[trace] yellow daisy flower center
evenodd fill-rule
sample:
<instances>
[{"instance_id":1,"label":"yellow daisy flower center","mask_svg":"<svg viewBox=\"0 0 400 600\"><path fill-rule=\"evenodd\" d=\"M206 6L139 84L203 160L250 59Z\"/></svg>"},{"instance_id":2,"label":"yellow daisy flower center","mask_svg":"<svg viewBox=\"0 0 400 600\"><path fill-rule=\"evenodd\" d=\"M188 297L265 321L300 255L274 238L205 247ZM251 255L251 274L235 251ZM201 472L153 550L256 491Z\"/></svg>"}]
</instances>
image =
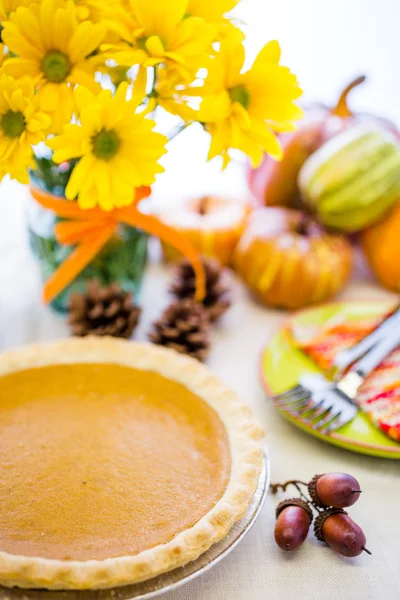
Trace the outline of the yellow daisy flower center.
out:
<instances>
[{"instance_id":1,"label":"yellow daisy flower center","mask_svg":"<svg viewBox=\"0 0 400 600\"><path fill-rule=\"evenodd\" d=\"M246 110L249 106L250 102L250 94L246 87L242 85L238 85L230 89L230 95L233 102L239 102Z\"/></svg>"},{"instance_id":2,"label":"yellow daisy flower center","mask_svg":"<svg viewBox=\"0 0 400 600\"><path fill-rule=\"evenodd\" d=\"M26 124L24 116L21 111L15 112L9 109L2 117L0 123L2 129L5 135L10 138L18 138L22 134L25 129Z\"/></svg>"},{"instance_id":3,"label":"yellow daisy flower center","mask_svg":"<svg viewBox=\"0 0 400 600\"><path fill-rule=\"evenodd\" d=\"M49 82L58 83L64 82L72 70L72 66L68 57L64 54L58 51L50 51L44 58L41 65L42 71Z\"/></svg>"},{"instance_id":4,"label":"yellow daisy flower center","mask_svg":"<svg viewBox=\"0 0 400 600\"><path fill-rule=\"evenodd\" d=\"M99 159L107 161L111 159L118 153L121 143L120 137L118 135L114 130L107 130L103 129L92 138L92 146L94 155Z\"/></svg>"}]
</instances>

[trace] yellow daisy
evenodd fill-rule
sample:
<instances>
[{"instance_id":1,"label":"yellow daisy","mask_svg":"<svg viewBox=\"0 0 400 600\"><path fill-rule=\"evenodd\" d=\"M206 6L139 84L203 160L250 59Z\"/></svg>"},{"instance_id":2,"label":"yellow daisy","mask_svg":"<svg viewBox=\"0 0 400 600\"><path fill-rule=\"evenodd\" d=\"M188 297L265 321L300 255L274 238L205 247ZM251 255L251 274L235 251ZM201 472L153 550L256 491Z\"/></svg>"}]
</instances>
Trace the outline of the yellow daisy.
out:
<instances>
[{"instance_id":1,"label":"yellow daisy","mask_svg":"<svg viewBox=\"0 0 400 600\"><path fill-rule=\"evenodd\" d=\"M28 183L28 168L32 166L33 160L32 146L44 140L47 131L51 123L50 117L39 110L33 84L27 77L16 81L12 78L3 74L0 78L0 180L7 172L12 177L24 183Z\"/></svg>"},{"instance_id":2,"label":"yellow daisy","mask_svg":"<svg viewBox=\"0 0 400 600\"><path fill-rule=\"evenodd\" d=\"M80 20L85 20L89 19L94 22L98 23L104 20L110 15L110 11L116 6L121 4L120 0L74 0L77 10L77 15Z\"/></svg>"},{"instance_id":3,"label":"yellow daisy","mask_svg":"<svg viewBox=\"0 0 400 600\"><path fill-rule=\"evenodd\" d=\"M34 3L35 0L0 0L0 22L3 23L8 20L11 13L15 11L18 7L23 6L29 6Z\"/></svg>"},{"instance_id":4,"label":"yellow daisy","mask_svg":"<svg viewBox=\"0 0 400 600\"><path fill-rule=\"evenodd\" d=\"M119 47L113 57L119 64L127 65L140 64L147 66L152 66L162 63L175 67L183 75L188 76L193 74L193 69L197 70L203 59L212 50L212 43L215 37L215 27L207 23L201 18L187 16L188 0L168 0L168 2L152 2L148 0L129 0L129 9L116 9L112 27L126 44Z\"/></svg>"},{"instance_id":5,"label":"yellow daisy","mask_svg":"<svg viewBox=\"0 0 400 600\"><path fill-rule=\"evenodd\" d=\"M219 22L223 20L225 14L231 11L239 2L239 0L189 0L187 9L187 13L192 16L200 17L209 22Z\"/></svg>"},{"instance_id":6,"label":"yellow daisy","mask_svg":"<svg viewBox=\"0 0 400 600\"><path fill-rule=\"evenodd\" d=\"M136 98L127 100L128 83L121 83L113 97L110 91L104 89L97 97L84 87L78 87L75 93L76 101L80 114L80 124L67 124L62 134L50 140L48 144L55 152L53 158L57 164L73 158L80 159L72 174L66 190L66 197L71 200L77 197L80 207L84 209L92 208L97 205L108 211L114 208L130 205L133 201L135 188L151 185L155 179L155 175L164 170L157 162L165 152L166 137L153 131L154 122L140 114L135 114L138 102Z\"/></svg>"},{"instance_id":7,"label":"yellow daisy","mask_svg":"<svg viewBox=\"0 0 400 600\"><path fill-rule=\"evenodd\" d=\"M197 120L197 112L189 105L189 101L193 98L193 95L199 95L193 93L195 89L199 90L202 88L192 88L186 84L186 82L179 74L176 70L166 67L161 67L158 72L154 91L156 104L160 105L168 112L179 117L188 122Z\"/></svg>"},{"instance_id":8,"label":"yellow daisy","mask_svg":"<svg viewBox=\"0 0 400 600\"><path fill-rule=\"evenodd\" d=\"M65 123L69 122L74 111L73 94L73 85L80 84L92 87L96 85L87 59L90 54L98 48L103 39L105 30L104 26L87 21L79 22L75 5L72 1L52 0L44 0L39 4L19 8L4 25L3 40L16 57L5 60L3 71L15 77L29 76L38 88L38 97L44 111L51 115L55 132L59 131Z\"/></svg>"},{"instance_id":9,"label":"yellow daisy","mask_svg":"<svg viewBox=\"0 0 400 600\"><path fill-rule=\"evenodd\" d=\"M241 43L244 39L244 35L226 15L238 4L240 0L211 0L207 1L203 0L189 0L187 11L188 15L201 18L207 22L216 26L216 40L223 40L228 38L237 43Z\"/></svg>"},{"instance_id":10,"label":"yellow daisy","mask_svg":"<svg viewBox=\"0 0 400 600\"><path fill-rule=\"evenodd\" d=\"M121 83L126 82L131 83L132 79L129 75L129 68L125 66L118 65L114 65L110 66L105 63L96 66L97 70L102 73L109 76L112 84L117 88Z\"/></svg>"},{"instance_id":11,"label":"yellow daisy","mask_svg":"<svg viewBox=\"0 0 400 600\"><path fill-rule=\"evenodd\" d=\"M210 62L209 70L202 93L203 99L198 117L212 137L209 159L219 155L223 155L225 167L230 160L229 149L239 149L249 156L254 167L260 163L265 152L278 160L282 157L282 148L273 131L289 131L295 128L294 122L302 117L303 112L295 103L302 93L296 78L288 68L280 65L280 48L278 42L274 41L265 45L248 71L242 73L245 55L243 44L233 46L221 44L221 50Z\"/></svg>"},{"instance_id":12,"label":"yellow daisy","mask_svg":"<svg viewBox=\"0 0 400 600\"><path fill-rule=\"evenodd\" d=\"M113 31L110 24L114 18L114 13L117 7L123 4L124 0L74 0L78 19L82 21L89 20L95 23L102 23L106 30L104 41L105 42L114 44L120 42L119 37Z\"/></svg>"},{"instance_id":13,"label":"yellow daisy","mask_svg":"<svg viewBox=\"0 0 400 600\"><path fill-rule=\"evenodd\" d=\"M4 45L0 42L0 69L4 62L8 57L8 52Z\"/></svg>"}]
</instances>

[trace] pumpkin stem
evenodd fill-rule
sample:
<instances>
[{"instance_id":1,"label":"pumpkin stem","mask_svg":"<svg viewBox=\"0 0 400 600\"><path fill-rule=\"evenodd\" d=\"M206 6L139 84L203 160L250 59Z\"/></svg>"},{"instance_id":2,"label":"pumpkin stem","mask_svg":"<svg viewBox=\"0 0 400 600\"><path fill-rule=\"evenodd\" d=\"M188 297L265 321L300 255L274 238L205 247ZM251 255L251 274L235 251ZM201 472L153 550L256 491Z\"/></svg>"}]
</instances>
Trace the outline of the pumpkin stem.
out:
<instances>
[{"instance_id":1,"label":"pumpkin stem","mask_svg":"<svg viewBox=\"0 0 400 600\"><path fill-rule=\"evenodd\" d=\"M202 216L206 215L208 213L209 197L210 196L202 196L204 197L200 198L198 206L198 214Z\"/></svg>"},{"instance_id":2,"label":"pumpkin stem","mask_svg":"<svg viewBox=\"0 0 400 600\"><path fill-rule=\"evenodd\" d=\"M331 110L331 114L341 117L348 117L352 116L352 112L348 106L347 99L350 92L355 88L364 83L366 79L366 75L361 75L349 84L343 91L340 96L336 107Z\"/></svg>"}]
</instances>

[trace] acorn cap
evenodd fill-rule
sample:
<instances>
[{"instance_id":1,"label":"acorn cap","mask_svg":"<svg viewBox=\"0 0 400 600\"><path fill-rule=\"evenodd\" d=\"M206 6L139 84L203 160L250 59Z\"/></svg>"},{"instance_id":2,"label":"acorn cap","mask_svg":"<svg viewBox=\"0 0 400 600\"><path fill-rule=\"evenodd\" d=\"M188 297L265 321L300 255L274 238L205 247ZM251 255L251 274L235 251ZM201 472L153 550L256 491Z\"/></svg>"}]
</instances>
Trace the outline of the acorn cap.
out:
<instances>
[{"instance_id":1,"label":"acorn cap","mask_svg":"<svg viewBox=\"0 0 400 600\"><path fill-rule=\"evenodd\" d=\"M299 498L293 498L289 499L286 499L280 502L276 508L276 519L279 515L286 507L293 506L297 506L302 508L306 511L309 516L311 524L313 517L313 513L310 507L307 502Z\"/></svg>"},{"instance_id":2,"label":"acorn cap","mask_svg":"<svg viewBox=\"0 0 400 600\"><path fill-rule=\"evenodd\" d=\"M335 514L343 514L347 515L348 513L342 509L338 508L329 508L318 514L316 518L314 524L314 533L316 537L319 541L323 542L325 541L322 533L322 529L323 525L327 519L331 516Z\"/></svg>"},{"instance_id":3,"label":"acorn cap","mask_svg":"<svg viewBox=\"0 0 400 600\"><path fill-rule=\"evenodd\" d=\"M319 475L314 475L314 476L311 480L308 485L308 489L309 493L314 505L319 507L326 508L327 508L327 505L323 504L319 498L317 492L317 483L319 479L319 478L323 476L323 474L317 474Z\"/></svg>"}]
</instances>

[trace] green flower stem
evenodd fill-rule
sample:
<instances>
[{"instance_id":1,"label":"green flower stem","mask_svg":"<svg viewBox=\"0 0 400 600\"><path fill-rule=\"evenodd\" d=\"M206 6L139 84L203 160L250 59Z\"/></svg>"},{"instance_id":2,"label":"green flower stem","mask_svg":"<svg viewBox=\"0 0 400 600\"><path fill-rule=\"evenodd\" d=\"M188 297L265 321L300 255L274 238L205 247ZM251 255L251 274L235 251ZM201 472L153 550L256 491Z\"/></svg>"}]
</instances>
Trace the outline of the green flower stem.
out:
<instances>
[{"instance_id":1,"label":"green flower stem","mask_svg":"<svg viewBox=\"0 0 400 600\"><path fill-rule=\"evenodd\" d=\"M181 123L183 124L177 126L167 134L168 142L170 142L191 125L194 123L192 122L188 122L190 123Z\"/></svg>"}]
</instances>

